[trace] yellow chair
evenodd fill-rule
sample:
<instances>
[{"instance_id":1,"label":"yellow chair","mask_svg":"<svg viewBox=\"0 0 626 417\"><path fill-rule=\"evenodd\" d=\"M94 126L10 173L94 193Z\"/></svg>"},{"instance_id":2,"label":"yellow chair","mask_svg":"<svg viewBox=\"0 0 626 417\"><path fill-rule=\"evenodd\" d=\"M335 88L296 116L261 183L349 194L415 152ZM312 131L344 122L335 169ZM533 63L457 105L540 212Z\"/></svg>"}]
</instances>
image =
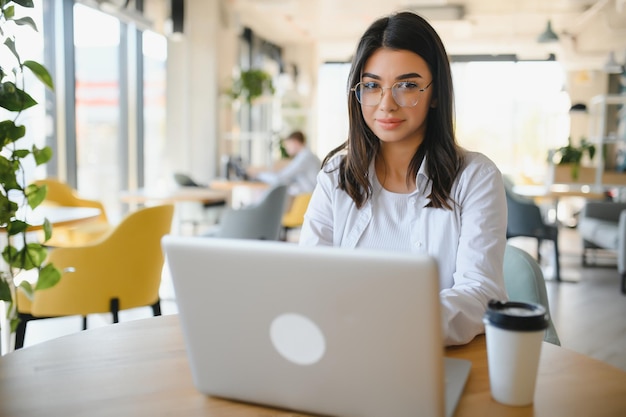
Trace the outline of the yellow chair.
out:
<instances>
[{"instance_id":1,"label":"yellow chair","mask_svg":"<svg viewBox=\"0 0 626 417\"><path fill-rule=\"evenodd\" d=\"M312 194L313 193L303 193L294 196L289 209L282 217L282 240L286 240L288 231L302 226L304 219L304 215L308 207Z\"/></svg>"},{"instance_id":2,"label":"yellow chair","mask_svg":"<svg viewBox=\"0 0 626 417\"><path fill-rule=\"evenodd\" d=\"M140 209L126 216L110 233L100 241L80 247L67 247L55 248L50 251L48 261L62 271L62 277L58 284L51 288L37 291L32 302L22 291L18 291L17 306L20 322L17 329L15 349L22 347L28 321L35 319L77 315L83 316L83 329L87 328L87 315L110 312L113 316L113 322L118 323L118 311L151 305L154 315L160 315L159 289L164 261L164 257L161 247L161 238L170 232L175 207L169 204Z\"/></svg>"},{"instance_id":3,"label":"yellow chair","mask_svg":"<svg viewBox=\"0 0 626 417\"><path fill-rule=\"evenodd\" d=\"M44 185L47 187L47 193L43 204L48 205L71 207L84 207L97 208L102 212L100 216L92 221L72 226L58 226L53 228L52 238L46 242L47 245L56 247L73 246L80 246L97 240L109 233L112 228L109 222L103 205L100 201L81 198L75 190L65 183L55 179L49 178L35 181L34 184L40 187Z\"/></svg>"}]
</instances>

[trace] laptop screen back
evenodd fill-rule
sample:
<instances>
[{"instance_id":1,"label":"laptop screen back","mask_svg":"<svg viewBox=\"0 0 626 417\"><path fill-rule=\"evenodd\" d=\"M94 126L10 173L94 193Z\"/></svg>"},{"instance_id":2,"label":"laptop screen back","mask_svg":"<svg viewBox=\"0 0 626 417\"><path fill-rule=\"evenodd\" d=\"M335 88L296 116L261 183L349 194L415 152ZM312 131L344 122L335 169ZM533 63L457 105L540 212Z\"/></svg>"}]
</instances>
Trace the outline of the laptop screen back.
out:
<instances>
[{"instance_id":1,"label":"laptop screen back","mask_svg":"<svg viewBox=\"0 0 626 417\"><path fill-rule=\"evenodd\" d=\"M431 257L396 253L323 247L307 248L281 242L165 236L163 245L172 277L191 369L196 388L205 394L318 414L346 416L444 416L444 377L438 277L436 263Z\"/></svg>"}]
</instances>

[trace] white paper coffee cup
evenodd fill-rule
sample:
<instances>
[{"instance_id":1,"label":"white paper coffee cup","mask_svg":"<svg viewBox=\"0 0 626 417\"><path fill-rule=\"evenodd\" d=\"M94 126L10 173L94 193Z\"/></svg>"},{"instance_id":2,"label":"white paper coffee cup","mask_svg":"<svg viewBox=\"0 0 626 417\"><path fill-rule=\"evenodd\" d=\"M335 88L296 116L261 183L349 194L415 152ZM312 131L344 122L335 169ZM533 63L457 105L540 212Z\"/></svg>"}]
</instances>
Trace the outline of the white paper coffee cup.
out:
<instances>
[{"instance_id":1,"label":"white paper coffee cup","mask_svg":"<svg viewBox=\"0 0 626 417\"><path fill-rule=\"evenodd\" d=\"M490 300L484 319L485 326L490 384L492 397L497 401L506 405L519 406L531 405L533 401L542 342L549 319L545 308L538 304L514 302L503 302Z\"/></svg>"}]
</instances>

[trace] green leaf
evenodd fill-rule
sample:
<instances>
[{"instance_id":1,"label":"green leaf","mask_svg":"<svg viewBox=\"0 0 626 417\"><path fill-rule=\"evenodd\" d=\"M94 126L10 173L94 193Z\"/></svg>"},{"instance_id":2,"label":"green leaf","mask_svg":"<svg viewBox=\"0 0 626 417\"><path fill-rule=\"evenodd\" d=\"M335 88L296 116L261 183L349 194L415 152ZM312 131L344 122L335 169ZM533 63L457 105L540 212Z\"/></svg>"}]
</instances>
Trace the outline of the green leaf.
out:
<instances>
[{"instance_id":1,"label":"green leaf","mask_svg":"<svg viewBox=\"0 0 626 417\"><path fill-rule=\"evenodd\" d=\"M38 29L36 24L32 18L28 17L23 17L21 18L12 20L18 25L23 26L30 26L34 31L38 32Z\"/></svg>"},{"instance_id":2,"label":"green leaf","mask_svg":"<svg viewBox=\"0 0 626 417\"><path fill-rule=\"evenodd\" d=\"M23 149L18 149L13 152L13 157L17 159L22 159L28 156L30 152L30 151Z\"/></svg>"},{"instance_id":3,"label":"green leaf","mask_svg":"<svg viewBox=\"0 0 626 417\"><path fill-rule=\"evenodd\" d=\"M0 143L2 143L2 148L8 144L16 141L21 138L25 135L26 130L25 126L19 126L15 124L12 120L5 120L0 122ZM2 94L0 91L0 103L3 99Z\"/></svg>"},{"instance_id":4,"label":"green leaf","mask_svg":"<svg viewBox=\"0 0 626 417\"><path fill-rule=\"evenodd\" d=\"M31 70L39 80L41 80L46 86L52 90L54 90L54 85L53 80L47 69L42 65L34 61L30 60L25 60L23 65Z\"/></svg>"},{"instance_id":5,"label":"green leaf","mask_svg":"<svg viewBox=\"0 0 626 417\"><path fill-rule=\"evenodd\" d=\"M51 147L47 146L42 148L38 148L35 146L33 146L32 151L37 166L42 165L48 162L52 158L53 152Z\"/></svg>"},{"instance_id":6,"label":"green leaf","mask_svg":"<svg viewBox=\"0 0 626 417\"><path fill-rule=\"evenodd\" d=\"M15 3L23 7L29 8L33 8L34 6L34 4L32 0L11 0Z\"/></svg>"},{"instance_id":7,"label":"green leaf","mask_svg":"<svg viewBox=\"0 0 626 417\"><path fill-rule=\"evenodd\" d=\"M7 37L4 43L6 47L10 50L17 60L19 62L21 62L20 57L17 51L15 45L15 41L14 43L13 39Z\"/></svg>"},{"instance_id":8,"label":"green leaf","mask_svg":"<svg viewBox=\"0 0 626 417\"><path fill-rule=\"evenodd\" d=\"M16 87L14 83L8 81L1 84L0 91L0 106L8 110L18 112L30 108L38 103L26 92Z\"/></svg>"},{"instance_id":9,"label":"green leaf","mask_svg":"<svg viewBox=\"0 0 626 417\"><path fill-rule=\"evenodd\" d=\"M60 281L61 277L60 271L51 264L47 264L39 273L39 277L35 286L35 290L41 290L53 287Z\"/></svg>"},{"instance_id":10,"label":"green leaf","mask_svg":"<svg viewBox=\"0 0 626 417\"><path fill-rule=\"evenodd\" d=\"M24 247L16 252L10 251L11 258L5 259L10 266L20 269L29 270L40 267L47 257L47 249L39 243L29 243ZM7 247L7 249L16 249L12 247Z\"/></svg>"},{"instance_id":11,"label":"green leaf","mask_svg":"<svg viewBox=\"0 0 626 417\"><path fill-rule=\"evenodd\" d=\"M4 9L3 13L6 19L9 20L13 18L15 14L15 7L11 5L12 6L9 6L5 9Z\"/></svg>"},{"instance_id":12,"label":"green leaf","mask_svg":"<svg viewBox=\"0 0 626 417\"><path fill-rule=\"evenodd\" d=\"M10 236L12 236L25 232L29 225L25 222L20 220L14 220L9 223L7 230Z\"/></svg>"},{"instance_id":13,"label":"green leaf","mask_svg":"<svg viewBox=\"0 0 626 417\"><path fill-rule=\"evenodd\" d=\"M44 201L47 194L47 185L39 186L35 184L29 184L26 188L24 192L25 196L30 207L34 209L38 206Z\"/></svg>"},{"instance_id":14,"label":"green leaf","mask_svg":"<svg viewBox=\"0 0 626 417\"><path fill-rule=\"evenodd\" d=\"M15 333L20 322L20 321L19 317L15 318L12 318L10 321L10 329L11 333Z\"/></svg>"},{"instance_id":15,"label":"green leaf","mask_svg":"<svg viewBox=\"0 0 626 417\"><path fill-rule=\"evenodd\" d=\"M5 277L1 277L0 280L0 301L11 302L12 300L12 296L10 288L8 282L3 278Z\"/></svg>"},{"instance_id":16,"label":"green leaf","mask_svg":"<svg viewBox=\"0 0 626 417\"><path fill-rule=\"evenodd\" d=\"M22 189L17 181L16 174L13 163L0 155L0 176L3 180L3 187L5 191L12 190L16 190Z\"/></svg>"},{"instance_id":17,"label":"green leaf","mask_svg":"<svg viewBox=\"0 0 626 417\"><path fill-rule=\"evenodd\" d=\"M44 242L49 240L52 236L53 227L50 221L46 218L45 217L43 226L44 234Z\"/></svg>"},{"instance_id":18,"label":"green leaf","mask_svg":"<svg viewBox=\"0 0 626 417\"><path fill-rule=\"evenodd\" d=\"M19 287L30 300L33 300L34 296L34 289L29 281L22 281L19 285Z\"/></svg>"},{"instance_id":19,"label":"green leaf","mask_svg":"<svg viewBox=\"0 0 626 417\"><path fill-rule=\"evenodd\" d=\"M595 155L596 149L596 148L594 145L590 145L587 149L590 161L591 159L592 161Z\"/></svg>"},{"instance_id":20,"label":"green leaf","mask_svg":"<svg viewBox=\"0 0 626 417\"><path fill-rule=\"evenodd\" d=\"M46 247L39 243L28 243L25 248L27 253L27 257L30 262L32 262L32 267L39 267L43 264L47 257L48 252Z\"/></svg>"},{"instance_id":21,"label":"green leaf","mask_svg":"<svg viewBox=\"0 0 626 417\"><path fill-rule=\"evenodd\" d=\"M14 216L16 212L18 208L18 204L12 201L5 195L0 193L0 225L8 224Z\"/></svg>"},{"instance_id":22,"label":"green leaf","mask_svg":"<svg viewBox=\"0 0 626 417\"><path fill-rule=\"evenodd\" d=\"M6 245L2 253L3 258L6 263L12 266L14 263L18 255L18 249L13 246Z\"/></svg>"}]
</instances>

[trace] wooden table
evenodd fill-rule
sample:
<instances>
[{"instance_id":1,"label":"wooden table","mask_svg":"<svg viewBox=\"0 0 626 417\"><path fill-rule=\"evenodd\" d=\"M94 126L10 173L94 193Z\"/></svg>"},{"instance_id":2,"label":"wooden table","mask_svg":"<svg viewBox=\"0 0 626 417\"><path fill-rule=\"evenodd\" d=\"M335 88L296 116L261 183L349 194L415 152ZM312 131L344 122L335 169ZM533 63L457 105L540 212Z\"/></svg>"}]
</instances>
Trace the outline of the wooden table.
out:
<instances>
[{"instance_id":1,"label":"wooden table","mask_svg":"<svg viewBox=\"0 0 626 417\"><path fill-rule=\"evenodd\" d=\"M87 207L73 207L51 206L40 206L35 211L35 216L32 220L33 228L42 227L43 222L43 218L47 218L53 227L58 227L73 226L97 219L101 214L100 209Z\"/></svg>"},{"instance_id":2,"label":"wooden table","mask_svg":"<svg viewBox=\"0 0 626 417\"><path fill-rule=\"evenodd\" d=\"M584 197L582 198L601 200L605 198L604 192L597 191L588 186L573 186L562 184L554 184L550 186L538 185L517 185L513 187L513 191L517 194L533 198L548 198L557 200L564 197Z\"/></svg>"},{"instance_id":3,"label":"wooden table","mask_svg":"<svg viewBox=\"0 0 626 417\"><path fill-rule=\"evenodd\" d=\"M143 204L150 202L170 203L185 202L197 202L205 204L211 203L215 203L228 200L230 194L223 190L201 187L181 187L172 189L140 189L132 191L123 191L121 194L121 200L126 203Z\"/></svg>"},{"instance_id":4,"label":"wooden table","mask_svg":"<svg viewBox=\"0 0 626 417\"><path fill-rule=\"evenodd\" d=\"M17 217L23 220L26 219L31 226L28 231L35 231L43 228L44 218L47 218L53 227L72 226L85 222L91 221L99 217L101 213L100 209L87 207L42 206L38 206L35 210L18 210Z\"/></svg>"},{"instance_id":5,"label":"wooden table","mask_svg":"<svg viewBox=\"0 0 626 417\"><path fill-rule=\"evenodd\" d=\"M554 220L558 225L562 222L559 216L559 205L562 198L568 198L575 197L593 200L603 200L606 198L605 193L586 185L581 186L561 184L554 184L549 186L539 185L517 185L513 187L513 192L519 195L534 199L538 199L542 200L546 199L552 201L552 210L554 210ZM575 226L574 221L569 221L569 226Z\"/></svg>"},{"instance_id":6,"label":"wooden table","mask_svg":"<svg viewBox=\"0 0 626 417\"><path fill-rule=\"evenodd\" d=\"M34 416L145 416L294 417L304 414L256 406L205 396L196 391L192 383L177 314L128 322L88 330L22 349L0 358L0 415L25 417ZM626 373L607 364L544 342L542 353L534 406L522 407L508 407L495 402L490 398L485 341L482 335L468 345L448 349L445 355L472 360L472 370L455 416L499 417L514 416L577 416L612 417L626 415Z\"/></svg>"}]
</instances>

